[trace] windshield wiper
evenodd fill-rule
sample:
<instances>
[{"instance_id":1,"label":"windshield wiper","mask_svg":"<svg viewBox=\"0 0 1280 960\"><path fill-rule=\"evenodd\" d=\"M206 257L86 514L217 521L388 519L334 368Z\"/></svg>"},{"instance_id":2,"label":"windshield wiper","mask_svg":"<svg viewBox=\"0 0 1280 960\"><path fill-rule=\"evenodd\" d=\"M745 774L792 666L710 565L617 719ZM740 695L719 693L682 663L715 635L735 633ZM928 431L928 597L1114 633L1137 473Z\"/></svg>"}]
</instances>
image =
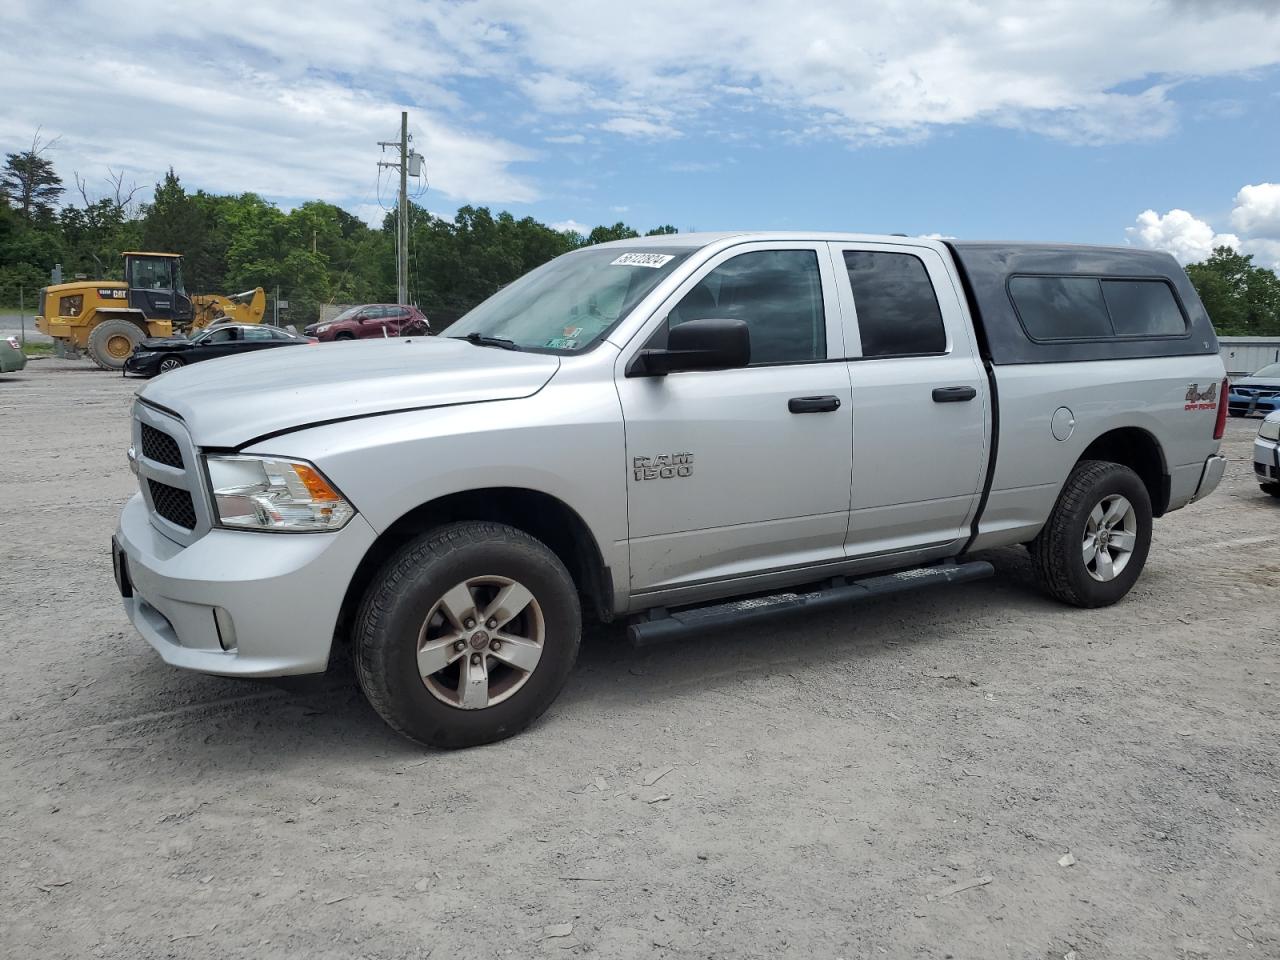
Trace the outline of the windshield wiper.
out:
<instances>
[{"instance_id":1,"label":"windshield wiper","mask_svg":"<svg viewBox=\"0 0 1280 960\"><path fill-rule=\"evenodd\" d=\"M519 345L509 339L482 335L476 332L472 332L462 337L454 336L449 339L461 339L476 345L497 347L508 350L517 351L521 349Z\"/></svg>"}]
</instances>

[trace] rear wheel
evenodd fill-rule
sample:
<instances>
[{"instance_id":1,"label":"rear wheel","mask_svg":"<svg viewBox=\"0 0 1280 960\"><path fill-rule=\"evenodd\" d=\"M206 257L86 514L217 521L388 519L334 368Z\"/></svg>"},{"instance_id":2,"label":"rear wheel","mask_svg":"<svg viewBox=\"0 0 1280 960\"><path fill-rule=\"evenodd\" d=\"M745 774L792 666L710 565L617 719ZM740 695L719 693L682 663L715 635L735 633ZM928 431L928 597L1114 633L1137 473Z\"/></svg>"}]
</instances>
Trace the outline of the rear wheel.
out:
<instances>
[{"instance_id":1,"label":"rear wheel","mask_svg":"<svg viewBox=\"0 0 1280 960\"><path fill-rule=\"evenodd\" d=\"M501 740L520 732L543 713L559 693L576 659L581 635L581 615L575 585L557 556L542 543L514 528L490 522L467 522L447 525L419 536L394 555L377 575L364 597L352 634L357 675L368 700L389 725L411 739L434 747L459 748Z\"/></svg>"},{"instance_id":2,"label":"rear wheel","mask_svg":"<svg viewBox=\"0 0 1280 960\"><path fill-rule=\"evenodd\" d=\"M1102 607L1116 602L1127 594L1143 569L1149 551L1152 529L1152 512L1148 491L1139 477L1128 467L1104 461L1083 461L1074 467L1043 530L1030 546L1038 577L1045 589L1060 601L1079 607Z\"/></svg>"},{"instance_id":3,"label":"rear wheel","mask_svg":"<svg viewBox=\"0 0 1280 960\"><path fill-rule=\"evenodd\" d=\"M100 368L115 371L122 370L125 362L135 348L145 337L144 332L135 324L127 320L115 318L102 321L93 328L88 338L87 351L90 357Z\"/></svg>"},{"instance_id":4,"label":"rear wheel","mask_svg":"<svg viewBox=\"0 0 1280 960\"><path fill-rule=\"evenodd\" d=\"M1280 483L1265 483L1260 484L1261 490L1273 497L1280 498Z\"/></svg>"}]
</instances>

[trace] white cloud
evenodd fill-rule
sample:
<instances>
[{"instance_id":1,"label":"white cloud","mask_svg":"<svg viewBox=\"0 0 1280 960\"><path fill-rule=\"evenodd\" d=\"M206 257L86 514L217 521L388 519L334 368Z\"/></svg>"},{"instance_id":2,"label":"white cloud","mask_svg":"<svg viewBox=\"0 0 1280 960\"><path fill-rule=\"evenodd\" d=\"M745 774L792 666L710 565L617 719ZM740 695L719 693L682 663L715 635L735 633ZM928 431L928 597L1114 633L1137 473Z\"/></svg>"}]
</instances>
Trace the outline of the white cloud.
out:
<instances>
[{"instance_id":1,"label":"white cloud","mask_svg":"<svg viewBox=\"0 0 1280 960\"><path fill-rule=\"evenodd\" d=\"M1126 234L1130 241L1147 248L1162 250L1170 253L1183 264L1204 260L1217 246L1240 247L1240 241L1236 235L1216 233L1210 224L1181 209L1174 209L1163 215L1149 208L1136 218L1137 226L1126 228Z\"/></svg>"},{"instance_id":2,"label":"white cloud","mask_svg":"<svg viewBox=\"0 0 1280 960\"><path fill-rule=\"evenodd\" d=\"M583 0L480 0L466 8L476 27L501 31L503 42L480 45L529 78L533 101L549 109L591 111L626 120L616 132L636 136L639 121L688 132L691 122L722 122L724 102L770 107L789 116L797 129L859 141L910 142L941 126L979 122L1019 128L1075 142L1096 143L1157 137L1170 132L1178 122L1170 91L1179 80L1247 71L1280 62L1280 20L1274 3L1193 3L1183 0L1117 3L1112 0L1043 0L1031 11L1024 0L862 0L811 0L802 7L780 0L752 5L747 16L737 4L691 4L668 0L625 6Z\"/></svg>"},{"instance_id":3,"label":"white cloud","mask_svg":"<svg viewBox=\"0 0 1280 960\"><path fill-rule=\"evenodd\" d=\"M1266 267L1280 273L1280 239L1262 238L1254 238L1242 241L1240 248L1241 252L1252 255L1256 265Z\"/></svg>"},{"instance_id":4,"label":"white cloud","mask_svg":"<svg viewBox=\"0 0 1280 960\"><path fill-rule=\"evenodd\" d=\"M581 144L585 142L585 136L581 134L566 134L568 135L549 136L545 138L546 143L559 144Z\"/></svg>"},{"instance_id":5,"label":"white cloud","mask_svg":"<svg viewBox=\"0 0 1280 960\"><path fill-rule=\"evenodd\" d=\"M550 224L551 228L557 231L562 232L574 233L584 235L588 234L592 228L588 226L571 219L557 222Z\"/></svg>"},{"instance_id":6,"label":"white cloud","mask_svg":"<svg viewBox=\"0 0 1280 960\"><path fill-rule=\"evenodd\" d=\"M617 133L626 137L641 139L668 139L680 136L680 132L667 124L637 117L615 117L599 125L600 129L611 132Z\"/></svg>"},{"instance_id":7,"label":"white cloud","mask_svg":"<svg viewBox=\"0 0 1280 960\"><path fill-rule=\"evenodd\" d=\"M1235 197L1235 206L1231 214L1231 223L1240 233L1249 236L1265 235L1280 236L1280 184L1270 182L1243 186Z\"/></svg>"},{"instance_id":8,"label":"white cloud","mask_svg":"<svg viewBox=\"0 0 1280 960\"><path fill-rule=\"evenodd\" d=\"M432 190L458 201L521 202L537 199L539 190L513 166L535 157L531 150L473 128L446 83L473 70L474 40L442 43L426 8L406 12L389 0L371 0L356 9L337 0L316 0L305 17L271 4L243 5L233 0L211 0L176 11L158 0L135 0L126 19L107 6L86 2L68 4L58 15L78 24L74 32L47 31L47 8L28 0L9 0L0 14L0 34L43 37L41 44L0 46L0 86L5 92L6 109L0 113L0 144L25 144L37 126L62 139L52 159L67 182L74 170L96 179L109 165L148 185L172 165L188 186L218 191L253 191L288 202L311 198L344 201L355 207L376 202L378 141L396 138L400 109L408 109L416 147L428 157ZM431 31L430 51L422 49L421 31ZM431 107L418 106L401 91L408 91Z\"/></svg>"}]
</instances>

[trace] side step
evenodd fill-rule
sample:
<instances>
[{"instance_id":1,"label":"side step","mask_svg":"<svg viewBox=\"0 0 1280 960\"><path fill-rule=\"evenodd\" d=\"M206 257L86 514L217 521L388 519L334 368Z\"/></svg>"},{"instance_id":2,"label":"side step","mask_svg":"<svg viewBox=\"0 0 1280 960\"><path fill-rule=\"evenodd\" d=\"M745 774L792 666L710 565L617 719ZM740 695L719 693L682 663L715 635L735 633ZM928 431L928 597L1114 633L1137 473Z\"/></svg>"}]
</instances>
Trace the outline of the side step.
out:
<instances>
[{"instance_id":1,"label":"side step","mask_svg":"<svg viewBox=\"0 0 1280 960\"><path fill-rule=\"evenodd\" d=\"M790 592L674 611L657 608L628 627L628 637L633 646L641 647L683 638L691 634L730 627L752 626L786 615L811 612L929 586L974 581L992 576L995 570L989 562L969 561L959 564L952 562L903 570L896 573L855 580L836 578L820 589L805 593Z\"/></svg>"}]
</instances>

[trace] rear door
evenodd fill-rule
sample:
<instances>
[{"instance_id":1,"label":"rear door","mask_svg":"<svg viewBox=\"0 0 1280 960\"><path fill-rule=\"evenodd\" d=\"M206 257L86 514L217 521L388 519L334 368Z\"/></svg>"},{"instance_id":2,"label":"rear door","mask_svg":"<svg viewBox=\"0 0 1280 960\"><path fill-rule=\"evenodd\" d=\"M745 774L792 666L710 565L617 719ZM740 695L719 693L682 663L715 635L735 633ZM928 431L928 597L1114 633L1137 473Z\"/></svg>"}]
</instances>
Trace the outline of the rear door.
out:
<instances>
[{"instance_id":1,"label":"rear door","mask_svg":"<svg viewBox=\"0 0 1280 960\"><path fill-rule=\"evenodd\" d=\"M929 548L945 551L965 539L982 484L987 455L990 398L985 373L978 359L975 338L958 289L940 253L928 246L863 243L832 243L849 353L848 369L852 387L854 449L848 553L855 557Z\"/></svg>"},{"instance_id":2,"label":"rear door","mask_svg":"<svg viewBox=\"0 0 1280 960\"><path fill-rule=\"evenodd\" d=\"M683 590L690 599L721 582L843 559L848 510L851 461L850 391L831 260L824 242L738 245L718 254L688 280L657 311L649 327L619 356L617 383L624 414L632 592ZM752 365L743 369L677 372L664 377L627 377L627 365L640 349L664 345L669 326L699 318L731 318L746 321L752 338Z\"/></svg>"}]
</instances>

